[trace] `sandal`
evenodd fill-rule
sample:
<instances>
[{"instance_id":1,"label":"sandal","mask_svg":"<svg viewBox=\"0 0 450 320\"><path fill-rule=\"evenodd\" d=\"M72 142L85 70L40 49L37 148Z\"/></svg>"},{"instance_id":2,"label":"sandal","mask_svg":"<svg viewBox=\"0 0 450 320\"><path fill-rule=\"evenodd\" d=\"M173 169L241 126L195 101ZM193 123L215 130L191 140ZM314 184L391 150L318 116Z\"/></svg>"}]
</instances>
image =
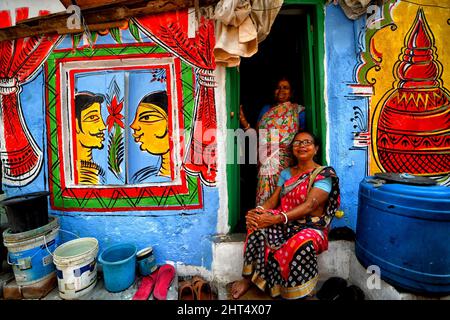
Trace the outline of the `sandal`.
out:
<instances>
[{"instance_id":1,"label":"sandal","mask_svg":"<svg viewBox=\"0 0 450 320\"><path fill-rule=\"evenodd\" d=\"M148 276L143 277L139 285L138 290L137 290L132 298L132 300L148 300L148 299L152 292L154 288L157 276L158 270L157 270Z\"/></svg>"},{"instance_id":2,"label":"sandal","mask_svg":"<svg viewBox=\"0 0 450 320\"><path fill-rule=\"evenodd\" d=\"M214 299L211 287L209 283L202 278L198 276L194 276L191 281L192 282L192 286L197 300L214 300Z\"/></svg>"},{"instance_id":3,"label":"sandal","mask_svg":"<svg viewBox=\"0 0 450 320\"><path fill-rule=\"evenodd\" d=\"M179 300L195 300L194 289L191 282L189 281L181 281L179 285Z\"/></svg>"},{"instance_id":4,"label":"sandal","mask_svg":"<svg viewBox=\"0 0 450 320\"><path fill-rule=\"evenodd\" d=\"M165 300L167 299L167 295L169 288L173 281L176 274L175 268L171 265L170 264L166 264L161 266L158 270L158 272L154 289L153 296L156 300Z\"/></svg>"}]
</instances>

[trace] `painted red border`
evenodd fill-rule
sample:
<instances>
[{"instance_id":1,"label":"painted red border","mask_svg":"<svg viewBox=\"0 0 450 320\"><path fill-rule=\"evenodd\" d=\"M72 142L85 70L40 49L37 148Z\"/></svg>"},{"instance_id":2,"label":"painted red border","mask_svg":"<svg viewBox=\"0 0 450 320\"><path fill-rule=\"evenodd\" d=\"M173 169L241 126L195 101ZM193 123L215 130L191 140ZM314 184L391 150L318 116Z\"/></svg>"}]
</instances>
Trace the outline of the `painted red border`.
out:
<instances>
[{"instance_id":1,"label":"painted red border","mask_svg":"<svg viewBox=\"0 0 450 320\"><path fill-rule=\"evenodd\" d=\"M53 199L53 197L50 197L51 207L56 210L66 212L73 212L75 208L77 212L94 212L98 214L105 215L108 215L104 212L112 212L136 211L164 211L175 210L173 211L182 210L191 210L202 209L203 207L202 187L200 179L197 179L197 186L199 203L192 205L191 204L184 206L148 206L130 207L108 208L107 211L103 211L106 209L100 208L91 208L69 207L63 207L55 206ZM117 192L120 188L116 188L116 190L112 190ZM64 198L71 198L68 196L64 196ZM143 187L136 188L142 190ZM65 193L63 189L63 191L63 196ZM162 188L161 186L156 188Z\"/></svg>"},{"instance_id":2,"label":"painted red border","mask_svg":"<svg viewBox=\"0 0 450 320\"><path fill-rule=\"evenodd\" d=\"M129 198L138 197L142 190L149 190L155 196L167 196L167 192L183 195L189 193L186 181L186 172L180 166L180 175L181 185L157 186L137 186L105 187L99 186L91 187L67 187L65 179L64 161L60 160L60 182L63 198L73 198L73 196L85 199L89 189L94 191L102 197L110 198L121 189L125 190ZM61 67L63 63L68 62L83 61L85 57L75 57L69 58L55 59L55 85L58 98L55 105L57 121L61 122ZM156 53L154 54L133 54L120 57L121 59L150 58L174 57L175 75L181 74L181 62L179 58L167 53ZM129 69L153 69L159 65L153 65L149 67L130 66L107 68L75 69L69 71L69 79L74 83L73 78L75 71L87 72L118 69L122 70ZM184 126L183 115L183 100L181 86L180 84L177 88L180 130ZM108 208L108 211L123 211L128 209L137 210L163 209L164 207L122 207L118 208ZM203 207L201 192L200 179L197 184L199 195L199 205L188 205L189 209L198 209ZM184 143L185 137L180 134L180 161L184 156ZM89 60L115 60L118 56L98 56ZM55 206L52 199L52 208L64 211L73 211L74 208L63 208ZM99 211L99 208L76 208L79 211ZM58 125L58 141L62 142L62 127ZM186 209L186 206L169 206L170 210ZM58 153L61 160L64 157L62 148L58 148ZM172 136L172 116L169 116L170 133ZM171 78L167 82L169 94L171 94ZM169 98L170 103L169 108L172 108L172 99ZM173 147L173 141L170 139L170 146ZM169 65L164 64L164 68L169 68ZM91 193L90 198L97 197ZM47 119L47 126L49 126L49 119ZM171 165L175 165L171 158ZM51 152L49 143L48 152ZM170 72L165 73L170 77ZM70 100L73 101L73 93ZM46 95L48 101L48 91ZM49 184L51 189L52 183ZM46 65L46 73L48 71Z\"/></svg>"},{"instance_id":3,"label":"painted red border","mask_svg":"<svg viewBox=\"0 0 450 320\"><path fill-rule=\"evenodd\" d=\"M111 44L94 44L92 47L88 44L80 45L75 49L77 50L90 49L94 50L98 49L111 48L117 49L115 48L134 47L157 47L158 45L157 43L153 42L144 42L140 43L133 43ZM56 53L69 52L73 52L74 48L70 47L71 48L56 48L52 51ZM172 54L168 53L160 53L163 54L167 54L171 56L173 56ZM80 58L75 58L78 59Z\"/></svg>"},{"instance_id":4,"label":"painted red border","mask_svg":"<svg viewBox=\"0 0 450 320\"><path fill-rule=\"evenodd\" d=\"M170 71L170 65L166 64L161 65L143 66L138 67L132 66L114 67L110 68L104 67L106 68L77 69L73 69L69 71L69 84L75 85L75 74L87 73L100 71L117 70L146 70L157 69L157 68L166 70L167 81L168 103L169 103L168 107L169 113L168 111L169 136L172 137L173 130L172 129L172 111L173 109L171 97L172 83L172 79ZM71 91L70 103L69 107L74 111L74 91ZM72 151L74 155L74 162L71 164L76 167L76 146L75 142L72 146ZM76 120L73 116L70 120L71 124L71 128L75 128L76 124ZM77 184L78 180L78 175L76 170L74 170L75 175L74 179L74 183ZM170 150L173 150L173 143L172 139L169 139L169 144ZM72 131L72 141L76 141L76 135L75 131ZM171 156L170 161L171 168L174 168L174 164ZM171 170L171 180L175 178L173 170ZM179 71L175 69L175 73Z\"/></svg>"}]
</instances>

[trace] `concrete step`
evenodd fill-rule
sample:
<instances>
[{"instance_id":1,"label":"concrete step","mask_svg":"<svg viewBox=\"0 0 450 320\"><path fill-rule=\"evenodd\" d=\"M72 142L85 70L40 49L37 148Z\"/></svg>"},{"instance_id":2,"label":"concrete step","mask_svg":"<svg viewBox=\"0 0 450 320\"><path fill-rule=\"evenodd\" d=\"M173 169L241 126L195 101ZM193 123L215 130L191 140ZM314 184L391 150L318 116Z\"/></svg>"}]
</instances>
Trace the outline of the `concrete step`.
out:
<instances>
[{"instance_id":1,"label":"concrete step","mask_svg":"<svg viewBox=\"0 0 450 320\"><path fill-rule=\"evenodd\" d=\"M356 257L354 247L354 242L346 240L335 240L329 242L328 250L320 254L318 258L319 270L319 281L315 290L320 289L322 284L331 277L340 277L348 281L348 285L355 285L363 291L367 300L450 300L450 295L444 296L414 294L395 287L380 278L378 288L369 288L367 284L369 278L373 275L361 265ZM212 274L216 282L220 283L219 299L227 300L228 295L226 287L226 284L241 279L242 266L243 262L243 249L245 234L236 234L217 237L213 249L213 259ZM257 297L268 298L260 293L249 293L250 296Z\"/></svg>"}]
</instances>

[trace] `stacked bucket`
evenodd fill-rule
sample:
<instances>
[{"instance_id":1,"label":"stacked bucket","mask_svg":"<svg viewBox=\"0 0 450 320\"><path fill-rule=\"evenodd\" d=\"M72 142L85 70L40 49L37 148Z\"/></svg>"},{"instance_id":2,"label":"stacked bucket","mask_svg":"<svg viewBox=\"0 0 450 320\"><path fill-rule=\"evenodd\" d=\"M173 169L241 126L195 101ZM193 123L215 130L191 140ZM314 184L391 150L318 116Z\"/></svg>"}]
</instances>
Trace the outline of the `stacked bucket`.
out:
<instances>
[{"instance_id":1,"label":"stacked bucket","mask_svg":"<svg viewBox=\"0 0 450 320\"><path fill-rule=\"evenodd\" d=\"M55 277L56 271L53 261L52 253L59 244L59 221L57 217L48 217L48 204L47 200L48 192L37 192L29 194L7 198L0 203L5 208L8 219L9 228L3 232L3 242L8 251L7 256L7 261L12 267L17 286L22 287L28 287L33 286L40 295L44 295L56 285Z\"/></svg>"},{"instance_id":2,"label":"stacked bucket","mask_svg":"<svg viewBox=\"0 0 450 320\"><path fill-rule=\"evenodd\" d=\"M99 244L97 239L89 237L75 239L61 244L59 235L60 231L71 232L60 229L59 218L48 215L48 192L37 192L29 194L7 198L0 202L6 211L9 228L2 233L4 246L8 249L7 261L12 267L16 284L17 292L22 295L23 288L30 288L29 292L34 292L34 296L11 297L40 299L48 294L57 284L60 297L64 299L76 299L80 298L93 290L97 282L97 257L99 250ZM137 268L142 277L149 275L157 269L156 262L151 245L139 251L133 243L124 243L110 246L101 252L98 261L102 266L105 288L108 292L118 292L128 289L135 281Z\"/></svg>"},{"instance_id":3,"label":"stacked bucket","mask_svg":"<svg viewBox=\"0 0 450 320\"><path fill-rule=\"evenodd\" d=\"M97 257L99 246L96 238L79 238L60 245L59 231L65 231L60 229L59 219L48 215L48 192L36 192L29 194L7 198L0 202L5 209L8 219L9 228L3 232L3 242L8 251L7 261L12 267L15 280L20 293L25 288L32 288L33 296L22 296L22 298L41 298L47 294L58 284L59 294L62 299L76 299L92 291L97 282Z\"/></svg>"}]
</instances>

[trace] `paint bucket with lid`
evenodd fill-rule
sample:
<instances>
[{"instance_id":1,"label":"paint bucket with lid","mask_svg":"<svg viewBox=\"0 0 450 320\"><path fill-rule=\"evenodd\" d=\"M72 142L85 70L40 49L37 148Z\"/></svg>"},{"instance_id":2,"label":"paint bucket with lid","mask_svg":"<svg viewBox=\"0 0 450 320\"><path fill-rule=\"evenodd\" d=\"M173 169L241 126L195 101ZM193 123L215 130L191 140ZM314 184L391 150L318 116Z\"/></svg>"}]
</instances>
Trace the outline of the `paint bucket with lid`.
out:
<instances>
[{"instance_id":1,"label":"paint bucket with lid","mask_svg":"<svg viewBox=\"0 0 450 320\"><path fill-rule=\"evenodd\" d=\"M97 238L87 237L69 241L56 248L54 252L54 261L57 270L58 288L60 297L67 300L76 299L92 291L97 282L97 264L96 260L99 247Z\"/></svg>"},{"instance_id":2,"label":"paint bucket with lid","mask_svg":"<svg viewBox=\"0 0 450 320\"><path fill-rule=\"evenodd\" d=\"M21 233L13 233L10 227L3 232L3 241L5 246L8 250L7 259L8 264L12 265L13 272L18 285L30 285L47 279L55 275L55 266L53 262L52 252L54 251L59 243L59 221L57 217L49 217L49 223L41 227Z\"/></svg>"},{"instance_id":3,"label":"paint bucket with lid","mask_svg":"<svg viewBox=\"0 0 450 320\"><path fill-rule=\"evenodd\" d=\"M145 276L149 275L155 271L157 269L156 260L153 253L153 247L149 246L137 252L136 257L139 269L139 273L143 276Z\"/></svg>"}]
</instances>

